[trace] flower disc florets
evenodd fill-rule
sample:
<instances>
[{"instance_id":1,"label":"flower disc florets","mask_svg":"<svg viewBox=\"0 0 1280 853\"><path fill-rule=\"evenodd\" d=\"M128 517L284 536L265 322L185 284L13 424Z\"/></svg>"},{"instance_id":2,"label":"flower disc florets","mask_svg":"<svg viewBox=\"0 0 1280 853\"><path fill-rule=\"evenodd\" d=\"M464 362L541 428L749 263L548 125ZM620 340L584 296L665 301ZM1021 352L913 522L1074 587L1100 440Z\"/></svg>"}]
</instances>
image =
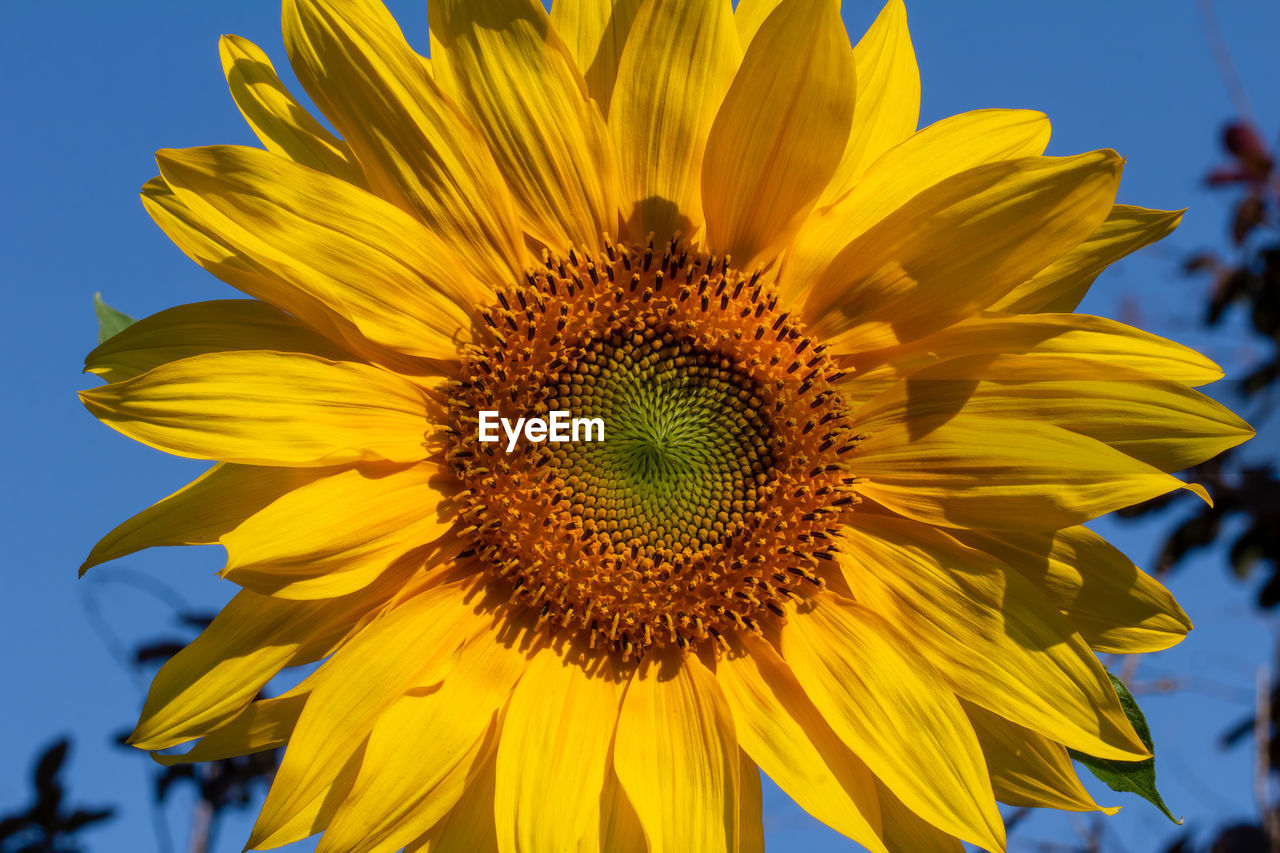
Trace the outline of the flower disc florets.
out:
<instances>
[{"instance_id":1,"label":"flower disc florets","mask_svg":"<svg viewBox=\"0 0 1280 853\"><path fill-rule=\"evenodd\" d=\"M498 292L498 303L484 314L495 342L471 352L451 397L453 446L448 457L466 488L464 513L479 558L518 600L538 610L540 618L585 632L591 646L631 655L652 645L702 643L785 616L787 600L798 598L806 581L817 586L837 515L854 502L845 462L858 441L847 425L846 400L833 388L838 368L758 283L717 258L687 254L670 244L660 257L650 248L613 246L601 258L570 252L528 275L523 287ZM478 440L479 412L495 410L510 418L545 417L558 410L604 422L604 441L494 443Z\"/></svg>"}]
</instances>

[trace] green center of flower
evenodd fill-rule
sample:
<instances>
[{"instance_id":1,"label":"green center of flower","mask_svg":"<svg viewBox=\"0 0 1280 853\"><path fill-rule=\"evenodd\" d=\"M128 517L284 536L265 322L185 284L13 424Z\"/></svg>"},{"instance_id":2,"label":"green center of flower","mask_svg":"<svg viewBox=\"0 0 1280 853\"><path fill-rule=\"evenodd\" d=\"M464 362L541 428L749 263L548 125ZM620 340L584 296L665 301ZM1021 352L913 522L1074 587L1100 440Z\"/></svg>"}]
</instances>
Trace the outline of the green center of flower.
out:
<instances>
[{"instance_id":1,"label":"green center of flower","mask_svg":"<svg viewBox=\"0 0 1280 853\"><path fill-rule=\"evenodd\" d=\"M770 430L761 415L763 404L753 381L724 356L700 350L691 342L652 328L631 332L619 327L585 346L582 356L556 378L548 405L582 417L599 418L606 426L604 442L567 443L552 448L554 461L570 492L570 513L582 519L585 529L618 545L637 543L650 556L693 550L715 543L742 525L756 511L773 462L769 447Z\"/></svg>"}]
</instances>

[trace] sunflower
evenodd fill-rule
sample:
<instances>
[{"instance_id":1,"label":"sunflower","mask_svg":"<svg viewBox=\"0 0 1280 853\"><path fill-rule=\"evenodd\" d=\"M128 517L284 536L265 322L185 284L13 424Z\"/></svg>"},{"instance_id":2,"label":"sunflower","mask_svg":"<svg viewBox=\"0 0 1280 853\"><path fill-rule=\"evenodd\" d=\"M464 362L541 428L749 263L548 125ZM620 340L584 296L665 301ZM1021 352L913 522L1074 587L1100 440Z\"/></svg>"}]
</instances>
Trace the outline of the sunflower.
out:
<instances>
[{"instance_id":1,"label":"sunflower","mask_svg":"<svg viewBox=\"0 0 1280 853\"><path fill-rule=\"evenodd\" d=\"M282 28L292 68L335 134L288 94L262 50L236 36L220 43L233 98L265 148L218 146L158 152L160 175L142 188L146 210L186 255L252 299L185 304L140 321L91 352L86 367L109 383L81 393L88 410L115 430L167 452L216 462L202 477L118 526L92 550L86 568L151 546L221 543L237 593L208 628L158 672L131 742L169 763L287 748L248 846L271 849L320 832L319 851L760 851L762 770L808 812L873 852L1004 849L999 803L1083 811L1098 808L1075 777L1067 750L1124 762L1148 756L1095 653L1151 652L1177 643L1191 624L1169 593L1082 523L1187 485L1170 475L1248 438L1249 426L1192 388L1222 375L1197 352L1114 321L1071 313L1103 267L1172 231L1180 214L1113 204L1123 161L1110 150L1047 158L1048 120L1027 110L975 110L918 129L919 79L900 0L892 0L854 47L831 0L654 0L497 0L430 3L431 59L417 55L377 0L285 0ZM603 441L482 441L482 417L544 418L558 411L601 423ZM314 665L297 686L270 699L260 693L283 668Z\"/></svg>"}]
</instances>

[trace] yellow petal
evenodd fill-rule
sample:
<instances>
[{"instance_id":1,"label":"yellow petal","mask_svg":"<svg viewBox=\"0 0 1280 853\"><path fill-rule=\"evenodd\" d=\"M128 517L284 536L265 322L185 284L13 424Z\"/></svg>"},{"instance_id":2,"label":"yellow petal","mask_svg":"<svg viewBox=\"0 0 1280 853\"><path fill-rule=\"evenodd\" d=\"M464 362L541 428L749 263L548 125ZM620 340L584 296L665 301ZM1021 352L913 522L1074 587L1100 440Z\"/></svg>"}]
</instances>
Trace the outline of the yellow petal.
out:
<instances>
[{"instance_id":1,"label":"yellow petal","mask_svg":"<svg viewBox=\"0 0 1280 853\"><path fill-rule=\"evenodd\" d=\"M955 531L954 535L968 546L991 553L1040 588L1095 651L1113 653L1139 653L1163 650L1180 642L1192 627L1191 621L1165 586L1134 565L1126 556L1100 536L1085 527L1070 527L1054 532L1009 532Z\"/></svg>"},{"instance_id":2,"label":"yellow petal","mask_svg":"<svg viewBox=\"0 0 1280 853\"><path fill-rule=\"evenodd\" d=\"M572 849L584 834L599 834L599 805L595 798L583 794L603 790L621 691L610 666L589 674L584 669L584 660L572 650L544 647L529 661L506 709L498 749L495 811L499 848L507 853L556 853Z\"/></svg>"},{"instance_id":3,"label":"yellow petal","mask_svg":"<svg viewBox=\"0 0 1280 853\"><path fill-rule=\"evenodd\" d=\"M896 380L944 360L1012 354L1055 357L1063 355L1102 361L1116 368L1131 370L1190 385L1201 385L1221 379L1223 373L1218 366L1195 350L1109 319L1075 314L1014 315L985 311L941 331L903 345L859 354L842 362L856 374L845 382L842 389L855 399L867 399Z\"/></svg>"},{"instance_id":4,"label":"yellow petal","mask_svg":"<svg viewBox=\"0 0 1280 853\"><path fill-rule=\"evenodd\" d=\"M729 0L651 0L640 7L625 49L621 55L608 121L618 162L621 210L629 238L640 241L653 231L660 245L678 231L691 240L704 224L701 179L704 153L713 121L741 60Z\"/></svg>"},{"instance_id":5,"label":"yellow petal","mask_svg":"<svg viewBox=\"0 0 1280 853\"><path fill-rule=\"evenodd\" d=\"M325 776L311 785L307 793L307 806L288 818L266 826L260 831L256 828L262 825L261 815L245 850L267 850L289 845L320 832L328 825L353 784L359 769L362 753L358 749L346 756L340 765L336 763Z\"/></svg>"},{"instance_id":6,"label":"yellow petal","mask_svg":"<svg viewBox=\"0 0 1280 853\"><path fill-rule=\"evenodd\" d=\"M856 106L847 144L837 170L819 201L819 205L832 203L854 187L870 165L883 154L915 133L920 111L920 77L908 29L905 5L901 0L889 0L867 32L854 48L856 76Z\"/></svg>"},{"instance_id":7,"label":"yellow petal","mask_svg":"<svg viewBox=\"0 0 1280 853\"><path fill-rule=\"evenodd\" d=\"M856 352L909 341L949 325L985 307L1087 237L1109 213L1120 177L1121 157L1109 150L1062 158L1023 158L980 166L954 176L922 192L846 246L815 285L804 309L804 318L812 320L814 333L826 339L836 353Z\"/></svg>"},{"instance_id":8,"label":"yellow petal","mask_svg":"<svg viewBox=\"0 0 1280 853\"><path fill-rule=\"evenodd\" d=\"M176 306L138 321L98 346L86 357L85 370L111 383L132 378L158 365L209 352L269 350L310 354L333 360L351 359L351 355L327 338L313 331L294 318L265 303L254 300L221 300Z\"/></svg>"},{"instance_id":9,"label":"yellow petal","mask_svg":"<svg viewBox=\"0 0 1280 853\"><path fill-rule=\"evenodd\" d=\"M469 109L504 176L528 233L558 253L578 245L599 246L602 231L617 234L617 178L607 131L599 108L588 99L584 82L569 51L552 28L542 4L534 0L491 0L482 4L464 0L440 0L428 6L434 70L443 87Z\"/></svg>"},{"instance_id":10,"label":"yellow petal","mask_svg":"<svg viewBox=\"0 0 1280 853\"><path fill-rule=\"evenodd\" d=\"M1254 434L1252 428L1220 403L1181 384L1097 360L1050 354L981 356L943 362L917 372L873 398L856 412L859 419L910 417L918 434L961 413L967 417L1019 418L1051 424L1092 438L1165 472L1181 471L1243 442Z\"/></svg>"},{"instance_id":11,"label":"yellow petal","mask_svg":"<svg viewBox=\"0 0 1280 853\"><path fill-rule=\"evenodd\" d=\"M677 853L688 850L731 851L737 848L739 759L730 712L714 677L694 655L681 659L674 656L651 660L630 679L620 711L614 745L614 767L623 788L640 821L651 853Z\"/></svg>"},{"instance_id":12,"label":"yellow petal","mask_svg":"<svg viewBox=\"0 0 1280 853\"><path fill-rule=\"evenodd\" d=\"M648 853L649 849L641 823L614 771L610 768L600 799L599 837L593 841L585 838L579 847L578 853Z\"/></svg>"},{"instance_id":13,"label":"yellow petal","mask_svg":"<svg viewBox=\"0 0 1280 853\"><path fill-rule=\"evenodd\" d=\"M391 13L377 0L290 0L284 4L283 29L290 60L303 86L352 146L374 192L417 217L454 252L470 272L491 285L510 283L520 279L527 260L518 214L497 167L477 129L443 93L420 56L407 44Z\"/></svg>"},{"instance_id":14,"label":"yellow petal","mask_svg":"<svg viewBox=\"0 0 1280 853\"><path fill-rule=\"evenodd\" d=\"M495 713L506 703L526 663L526 651L506 644L488 630L481 632L463 648L460 658L439 689L400 696L379 716L365 748L362 768L352 789L325 832L316 853L364 853L397 850L433 827L457 804L468 784L478 778L488 753L494 748Z\"/></svg>"},{"instance_id":15,"label":"yellow petal","mask_svg":"<svg viewBox=\"0 0 1280 853\"><path fill-rule=\"evenodd\" d=\"M734 21L740 42L743 48L748 47L767 17L777 8L782 0L738 0L734 12Z\"/></svg>"},{"instance_id":16,"label":"yellow petal","mask_svg":"<svg viewBox=\"0 0 1280 853\"><path fill-rule=\"evenodd\" d=\"M322 466L367 461L414 462L427 456L426 436L443 417L415 386L389 372L355 362L336 362L299 354L230 352L200 355L163 365L130 380L79 392L84 405L100 420L129 437L180 456L250 464L288 466Z\"/></svg>"},{"instance_id":17,"label":"yellow petal","mask_svg":"<svg viewBox=\"0 0 1280 853\"><path fill-rule=\"evenodd\" d=\"M1081 784L1075 772L1068 751L1061 745L975 705L966 703L965 708L986 756L996 796L1002 802L1012 806L1053 808L1071 811L1094 811L1100 808ZM1118 809L1100 809L1114 814Z\"/></svg>"},{"instance_id":18,"label":"yellow petal","mask_svg":"<svg viewBox=\"0 0 1280 853\"><path fill-rule=\"evenodd\" d=\"M643 4L640 0L554 0L550 10L551 23L564 42L585 81L589 95L595 100L604 116L609 114L612 94L622 54L638 12ZM672 39L680 37L678 32L672 32Z\"/></svg>"},{"instance_id":19,"label":"yellow petal","mask_svg":"<svg viewBox=\"0 0 1280 853\"><path fill-rule=\"evenodd\" d=\"M344 597L314 602L290 602L244 590L235 596L197 638L163 665L152 682L139 722L129 742L146 750L162 749L205 734L239 713L282 668L311 662L327 655L361 619L387 601L395 591L394 585L385 584Z\"/></svg>"},{"instance_id":20,"label":"yellow petal","mask_svg":"<svg viewBox=\"0 0 1280 853\"><path fill-rule=\"evenodd\" d=\"M1208 499L1201 487L1185 483L1096 440L1053 425L1019 418L980 417L960 414L942 424L915 422L896 409L856 422L856 429L869 436L852 457L861 481L854 487L862 494L908 518L948 527L973 527L997 530L1048 530L1071 526L1180 488L1187 488Z\"/></svg>"},{"instance_id":21,"label":"yellow petal","mask_svg":"<svg viewBox=\"0 0 1280 853\"><path fill-rule=\"evenodd\" d=\"M815 211L805 223L783 259L778 287L787 299L802 302L827 267L850 242L923 191L952 176L981 165L1008 159L1041 155L1049 139L1050 125L1042 112L992 109L967 112L941 120L914 134L876 160L841 197Z\"/></svg>"},{"instance_id":22,"label":"yellow petal","mask_svg":"<svg viewBox=\"0 0 1280 853\"><path fill-rule=\"evenodd\" d=\"M278 468L219 464L212 467L198 479L120 524L96 544L80 569L81 575L94 566L150 547L212 544L247 518L282 495L331 472L324 469Z\"/></svg>"},{"instance_id":23,"label":"yellow petal","mask_svg":"<svg viewBox=\"0 0 1280 853\"><path fill-rule=\"evenodd\" d=\"M219 43L222 65L232 96L244 117L267 150L309 167L332 175L357 186L364 186L364 177L349 147L327 130L296 101L281 82L266 54L249 40L233 35L224 35Z\"/></svg>"},{"instance_id":24,"label":"yellow petal","mask_svg":"<svg viewBox=\"0 0 1280 853\"><path fill-rule=\"evenodd\" d=\"M165 181L195 219L234 248L359 329L370 340L408 355L445 360L457 359L457 347L471 339L471 319L464 306L474 305L484 290L438 236L398 208L347 183L263 151L232 146L160 151L157 156Z\"/></svg>"},{"instance_id":25,"label":"yellow petal","mask_svg":"<svg viewBox=\"0 0 1280 853\"><path fill-rule=\"evenodd\" d=\"M253 754L286 745L309 694L309 690L295 690L275 698L251 702L232 718L205 736L185 754L152 754L153 760L164 766L211 761Z\"/></svg>"},{"instance_id":26,"label":"yellow petal","mask_svg":"<svg viewBox=\"0 0 1280 853\"><path fill-rule=\"evenodd\" d=\"M457 487L453 478L431 462L405 468L388 470L350 469L311 482L282 496L221 537L229 557L223 575L235 583L261 593L287 599L322 599L349 594L366 586L407 554L418 566L435 564L452 550L442 539L453 524L456 508L449 499Z\"/></svg>"},{"instance_id":27,"label":"yellow petal","mask_svg":"<svg viewBox=\"0 0 1280 853\"><path fill-rule=\"evenodd\" d=\"M742 638L741 647L722 657L715 672L733 715L739 743L764 773L810 814L875 853L887 853L880 839L879 809L875 779L863 763L844 746L806 697L802 687L771 645L748 634Z\"/></svg>"},{"instance_id":28,"label":"yellow petal","mask_svg":"<svg viewBox=\"0 0 1280 853\"><path fill-rule=\"evenodd\" d=\"M461 850L470 853L498 853L494 816L496 750L490 749L484 760L473 767L473 773L462 796L450 811L434 826L420 838L405 846L404 853L456 853Z\"/></svg>"},{"instance_id":29,"label":"yellow petal","mask_svg":"<svg viewBox=\"0 0 1280 853\"><path fill-rule=\"evenodd\" d=\"M712 125L702 166L702 198L707 224L707 244L716 251L728 253L745 266L772 259L808 214L838 167L854 111L853 57L836 0L784 0L766 20L748 49Z\"/></svg>"},{"instance_id":30,"label":"yellow petal","mask_svg":"<svg viewBox=\"0 0 1280 853\"><path fill-rule=\"evenodd\" d=\"M912 810L942 830L989 849L1003 849L1004 829L995 803L979 744L958 701L930 665L910 651L916 644L863 605L828 595L815 600L809 611L796 613L783 628L781 653L813 703L840 739Z\"/></svg>"},{"instance_id":31,"label":"yellow petal","mask_svg":"<svg viewBox=\"0 0 1280 853\"><path fill-rule=\"evenodd\" d=\"M885 784L877 783L883 823L883 840L889 850L913 853L964 853L968 848L952 834L944 832L918 816L904 805Z\"/></svg>"},{"instance_id":32,"label":"yellow petal","mask_svg":"<svg viewBox=\"0 0 1280 853\"><path fill-rule=\"evenodd\" d=\"M425 384L437 381L442 374L438 365L394 351L369 340L348 320L306 288L297 286L258 263L217 234L210 225L194 213L176 197L163 178L155 177L142 187L142 199L144 207L169 238L186 254L208 271L237 289L285 312L341 347L372 362L386 366Z\"/></svg>"},{"instance_id":33,"label":"yellow petal","mask_svg":"<svg viewBox=\"0 0 1280 853\"><path fill-rule=\"evenodd\" d=\"M1105 268L1131 253L1165 237L1176 228L1182 218L1182 211L1162 211L1116 204L1105 221L1086 240L1025 282L1017 286L992 305L992 309L1012 313L1049 312L1070 312L1075 310L1093 282Z\"/></svg>"},{"instance_id":34,"label":"yellow petal","mask_svg":"<svg viewBox=\"0 0 1280 853\"><path fill-rule=\"evenodd\" d=\"M285 280L241 252L217 234L178 199L162 177L154 177L143 186L141 195L143 206L156 223L181 251L209 272L244 293L262 300L300 319L304 324L333 340L350 343L352 351L370 357L374 348L349 322L335 314L321 301Z\"/></svg>"},{"instance_id":35,"label":"yellow petal","mask_svg":"<svg viewBox=\"0 0 1280 853\"><path fill-rule=\"evenodd\" d=\"M340 786L343 792L354 782L366 738L386 709L409 689L440 684L457 662L457 651L482 624L463 600L465 590L458 584L430 588L366 628L343 647L308 679L312 692L298 723L249 841L248 847L273 847L322 830L344 797L325 797L331 787Z\"/></svg>"},{"instance_id":36,"label":"yellow petal","mask_svg":"<svg viewBox=\"0 0 1280 853\"><path fill-rule=\"evenodd\" d=\"M871 608L912 636L914 649L934 667L952 690L961 698L1087 754L1115 760L1136 761L1149 755L1128 721L1106 673L1083 640L1074 633L1045 597L1020 575L983 552L968 548L936 528L907 520L861 513L842 530L839 563L851 588Z\"/></svg>"},{"instance_id":37,"label":"yellow petal","mask_svg":"<svg viewBox=\"0 0 1280 853\"><path fill-rule=\"evenodd\" d=\"M763 810L760 770L745 752L740 750L739 788L737 850L741 853L765 853L765 842L763 828Z\"/></svg>"}]
</instances>

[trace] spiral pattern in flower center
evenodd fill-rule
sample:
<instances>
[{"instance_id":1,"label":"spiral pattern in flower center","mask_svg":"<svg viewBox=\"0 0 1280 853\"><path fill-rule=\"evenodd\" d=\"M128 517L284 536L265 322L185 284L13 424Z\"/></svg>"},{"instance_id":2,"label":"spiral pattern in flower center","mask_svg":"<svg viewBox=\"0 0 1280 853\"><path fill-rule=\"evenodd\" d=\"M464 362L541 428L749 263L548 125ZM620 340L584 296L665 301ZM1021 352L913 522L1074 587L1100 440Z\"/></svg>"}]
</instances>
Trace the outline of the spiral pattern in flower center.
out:
<instances>
[{"instance_id":1,"label":"spiral pattern in flower center","mask_svg":"<svg viewBox=\"0 0 1280 853\"><path fill-rule=\"evenodd\" d=\"M847 424L847 402L834 386L842 373L757 282L713 258L683 254L671 245L660 259L649 249L615 247L597 259L572 252L529 275L524 286L497 292L498 302L485 316L493 342L470 353L450 398L453 437L449 457L463 488L463 515L478 564L511 599L534 607L542 621L581 631L591 646L628 656L656 645L714 643L733 631L759 631L763 621L781 619L808 584L823 585L836 519L856 502L846 461L859 440ZM480 412L495 411L511 421L562 412L603 423L604 440L493 442L478 440Z\"/></svg>"},{"instance_id":2,"label":"spiral pattern in flower center","mask_svg":"<svg viewBox=\"0 0 1280 853\"><path fill-rule=\"evenodd\" d=\"M770 429L760 413L763 403L752 380L722 355L704 351L660 327L629 331L620 325L586 345L576 364L557 375L549 407L600 420L606 425L605 441L571 443L555 450L554 459L571 494L569 512L582 520L586 529L620 547L637 542L647 556L672 561L677 553L687 556L716 544L758 510L763 489L773 468L769 443Z\"/></svg>"}]
</instances>

